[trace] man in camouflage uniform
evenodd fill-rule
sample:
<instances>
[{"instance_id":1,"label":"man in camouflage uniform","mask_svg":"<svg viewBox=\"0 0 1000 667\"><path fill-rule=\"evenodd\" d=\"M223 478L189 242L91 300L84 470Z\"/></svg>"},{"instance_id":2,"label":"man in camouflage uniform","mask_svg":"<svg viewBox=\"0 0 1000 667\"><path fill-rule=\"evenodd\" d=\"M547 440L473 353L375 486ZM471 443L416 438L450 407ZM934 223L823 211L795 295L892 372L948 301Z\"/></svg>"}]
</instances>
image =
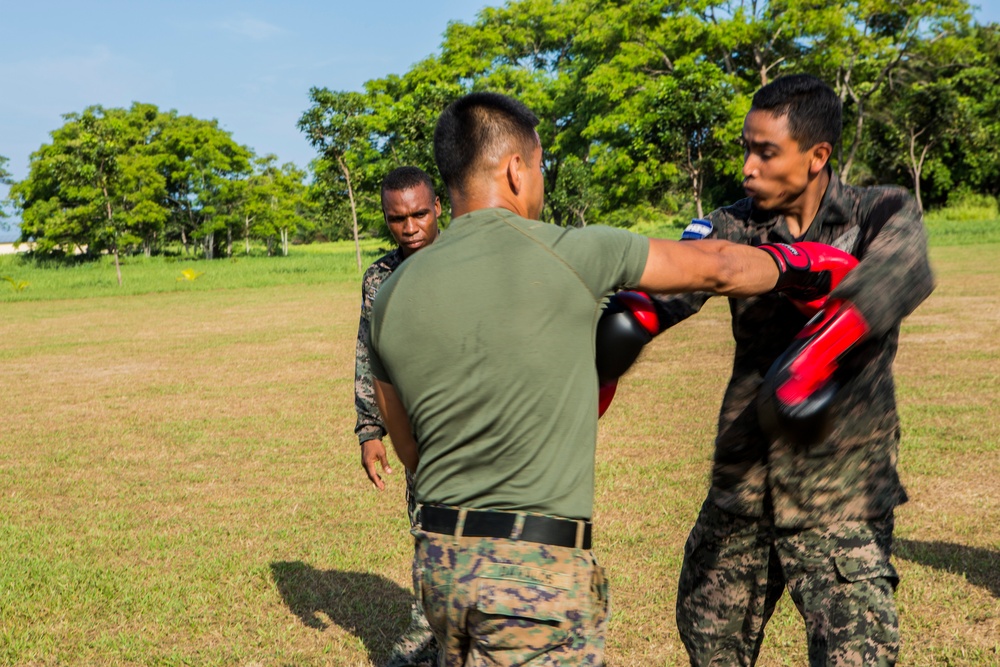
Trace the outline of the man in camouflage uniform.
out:
<instances>
[{"instance_id":1,"label":"man in camouflage uniform","mask_svg":"<svg viewBox=\"0 0 1000 667\"><path fill-rule=\"evenodd\" d=\"M365 272L362 283L362 302L356 349L355 398L357 417L355 431L361 447L362 465L373 485L381 491L385 484L378 471L379 464L386 473L392 472L382 440L387 431L376 405L370 363L370 324L372 304L381 285L400 265L404 260L418 250L431 244L437 237L441 207L430 176L418 168L406 166L395 169L383 181L381 189L382 210L388 228L398 247L375 261ZM411 607L411 625L393 648L387 667L429 666L436 663L438 646L419 606L414 602ZM412 499L412 475L407 471L407 500Z\"/></svg>"},{"instance_id":2,"label":"man in camouflage uniform","mask_svg":"<svg viewBox=\"0 0 1000 667\"><path fill-rule=\"evenodd\" d=\"M648 239L625 230L598 226L563 228L539 222L544 197L541 148L535 115L518 101L493 93L473 93L453 102L438 119L434 141L436 163L448 189L454 216L446 236L405 263L383 284L374 304L371 323L372 365L378 402L399 458L409 470L417 470L414 587L442 649L441 665L471 667L514 665L602 665L609 606L605 576L590 547L598 400L594 336L606 296L619 286L671 292L711 289L734 295L755 295L775 287L775 263L765 251L718 241L683 243Z\"/></svg>"},{"instance_id":3,"label":"man in camouflage uniform","mask_svg":"<svg viewBox=\"0 0 1000 667\"><path fill-rule=\"evenodd\" d=\"M841 132L841 104L832 90L813 76L795 75L779 78L757 92L743 127L744 184L748 197L692 223L684 238L711 237L748 245L818 241L852 253L860 262L829 295L859 312L869 330L848 355L839 377L843 384L832 405L834 420L830 434L817 444L801 445L782 435L768 437L758 419L758 393L769 369L809 319L785 297L773 294L729 301L736 348L732 375L720 411L710 491L686 543L677 599L677 624L692 665L752 665L756 661L767 622L786 587L806 624L810 665L893 665L899 646L898 620L893 597L898 578L890 560L894 508L907 500L896 471L900 426L895 404L892 368L902 319L931 293L933 284L921 214L912 197L899 187L851 187L840 182L827 163ZM711 294L697 294L657 300L661 326L668 327L697 312Z\"/></svg>"}]
</instances>

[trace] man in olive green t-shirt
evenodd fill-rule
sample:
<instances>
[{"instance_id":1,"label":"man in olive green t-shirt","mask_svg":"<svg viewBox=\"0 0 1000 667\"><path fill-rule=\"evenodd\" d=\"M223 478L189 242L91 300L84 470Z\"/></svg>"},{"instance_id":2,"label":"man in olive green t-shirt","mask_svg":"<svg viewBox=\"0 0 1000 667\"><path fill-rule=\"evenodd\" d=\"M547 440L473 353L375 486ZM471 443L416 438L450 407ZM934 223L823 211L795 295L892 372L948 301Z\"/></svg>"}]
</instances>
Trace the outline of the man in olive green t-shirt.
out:
<instances>
[{"instance_id":1,"label":"man in olive green t-shirt","mask_svg":"<svg viewBox=\"0 0 1000 667\"><path fill-rule=\"evenodd\" d=\"M571 230L538 222L543 202L542 150L535 128L538 119L522 103L495 93L474 93L455 101L440 117L435 133L435 156L454 209L447 235L408 260L383 284L373 307L371 337L376 396L396 451L406 468L416 472L415 589L449 666L551 663L602 664L608 605L607 585L590 548L598 397L594 337L604 297L621 286L660 292L704 290L743 296L771 291L780 272L768 252L724 242L681 243L647 239L624 230L596 226Z\"/></svg>"}]
</instances>

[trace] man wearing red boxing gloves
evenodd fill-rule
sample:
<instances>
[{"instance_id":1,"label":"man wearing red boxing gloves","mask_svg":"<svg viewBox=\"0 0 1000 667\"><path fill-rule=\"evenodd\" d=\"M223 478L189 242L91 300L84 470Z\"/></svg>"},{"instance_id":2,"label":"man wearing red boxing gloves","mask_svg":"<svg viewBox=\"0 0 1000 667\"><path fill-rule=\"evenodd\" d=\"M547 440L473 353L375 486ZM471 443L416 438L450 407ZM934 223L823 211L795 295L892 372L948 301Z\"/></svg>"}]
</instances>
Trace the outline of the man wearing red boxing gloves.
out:
<instances>
[{"instance_id":1,"label":"man wearing red boxing gloves","mask_svg":"<svg viewBox=\"0 0 1000 667\"><path fill-rule=\"evenodd\" d=\"M716 238L765 248L780 266L809 263L808 246L813 242L835 246L852 256L828 273L834 290L827 296L772 294L730 300L736 348L732 375L721 406L710 489L686 544L677 600L677 624L692 665L751 665L756 662L766 624L786 587L806 624L810 665L894 665L899 647L898 620L893 597L898 578L890 562L894 508L908 499L896 473L900 426L895 404L892 370L901 321L931 293L933 285L921 212L907 191L894 187L854 187L841 183L828 164L841 132L841 104L834 91L813 76L792 74L778 79L757 91L743 127L745 199L715 211L685 230L685 238ZM696 313L711 294L656 298L655 309L661 331Z\"/></svg>"}]
</instances>

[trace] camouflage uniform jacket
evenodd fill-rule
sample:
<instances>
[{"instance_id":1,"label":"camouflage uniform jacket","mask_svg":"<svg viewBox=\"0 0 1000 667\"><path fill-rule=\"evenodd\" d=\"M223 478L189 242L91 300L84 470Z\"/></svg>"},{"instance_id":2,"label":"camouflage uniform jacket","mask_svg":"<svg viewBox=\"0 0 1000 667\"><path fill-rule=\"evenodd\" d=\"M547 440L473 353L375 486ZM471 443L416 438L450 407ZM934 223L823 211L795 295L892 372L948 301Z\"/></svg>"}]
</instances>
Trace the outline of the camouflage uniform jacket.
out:
<instances>
[{"instance_id":1,"label":"camouflage uniform jacket","mask_svg":"<svg viewBox=\"0 0 1000 667\"><path fill-rule=\"evenodd\" d=\"M373 379L370 363L370 322L373 301L382 284L398 267L404 259L401 249L397 248L378 259L365 272L362 282L362 301L356 348L355 389L355 405L357 416L355 431L360 444L373 439L382 440L387 431L376 404Z\"/></svg>"},{"instance_id":2,"label":"camouflage uniform jacket","mask_svg":"<svg viewBox=\"0 0 1000 667\"><path fill-rule=\"evenodd\" d=\"M721 509L743 516L760 517L771 511L777 527L813 526L841 520L860 520L881 516L908 499L896 471L900 432L892 371L901 321L931 293L933 284L921 214L913 198L900 187L846 187L831 172L831 180L815 219L802 239L792 239L782 215L754 209L749 198L710 213L714 229L709 236L749 245L773 242L817 241L851 252L860 262L830 295L853 303L869 324L870 334L852 350L843 367L843 384L833 407L838 418L827 440L806 450L765 436L758 422L756 399L762 380L769 368L807 321L783 295L771 294L729 301L736 346L732 373L719 414L710 496ZM656 300L662 324L669 327L698 311L711 294L700 293Z\"/></svg>"}]
</instances>

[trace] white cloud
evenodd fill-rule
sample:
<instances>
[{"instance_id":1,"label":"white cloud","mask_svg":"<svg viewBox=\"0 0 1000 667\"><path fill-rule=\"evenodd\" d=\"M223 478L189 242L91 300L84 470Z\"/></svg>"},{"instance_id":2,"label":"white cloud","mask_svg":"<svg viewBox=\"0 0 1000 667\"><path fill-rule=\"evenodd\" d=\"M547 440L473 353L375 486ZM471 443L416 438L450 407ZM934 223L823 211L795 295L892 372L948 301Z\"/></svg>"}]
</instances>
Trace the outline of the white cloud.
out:
<instances>
[{"instance_id":1,"label":"white cloud","mask_svg":"<svg viewBox=\"0 0 1000 667\"><path fill-rule=\"evenodd\" d=\"M282 28L261 20L245 16L228 20L221 23L221 27L226 31L245 37L256 40L266 40L285 33L286 31Z\"/></svg>"}]
</instances>

